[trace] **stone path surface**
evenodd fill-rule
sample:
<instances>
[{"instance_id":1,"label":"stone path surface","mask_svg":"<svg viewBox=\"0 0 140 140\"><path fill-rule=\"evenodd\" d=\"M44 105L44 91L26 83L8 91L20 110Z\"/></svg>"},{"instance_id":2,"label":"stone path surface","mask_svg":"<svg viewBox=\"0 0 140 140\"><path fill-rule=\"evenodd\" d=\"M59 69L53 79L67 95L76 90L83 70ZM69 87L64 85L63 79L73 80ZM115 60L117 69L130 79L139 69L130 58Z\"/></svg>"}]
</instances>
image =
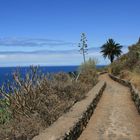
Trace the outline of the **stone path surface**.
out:
<instances>
[{"instance_id":1,"label":"stone path surface","mask_svg":"<svg viewBox=\"0 0 140 140\"><path fill-rule=\"evenodd\" d=\"M128 88L123 86L109 78L107 74L100 76L100 80L103 80L107 82L107 86L98 104L96 109L87 126L83 132L80 136L78 140L140 140L140 115L139 115L135 106L131 98L131 95Z\"/></svg>"}]
</instances>

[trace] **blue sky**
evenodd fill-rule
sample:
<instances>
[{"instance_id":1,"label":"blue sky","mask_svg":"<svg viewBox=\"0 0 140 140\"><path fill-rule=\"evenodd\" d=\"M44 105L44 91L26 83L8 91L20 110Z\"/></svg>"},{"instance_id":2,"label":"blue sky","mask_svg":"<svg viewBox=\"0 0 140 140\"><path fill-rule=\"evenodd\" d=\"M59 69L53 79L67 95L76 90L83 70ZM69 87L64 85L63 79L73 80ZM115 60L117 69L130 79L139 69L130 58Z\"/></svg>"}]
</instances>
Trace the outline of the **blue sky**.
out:
<instances>
[{"instance_id":1,"label":"blue sky","mask_svg":"<svg viewBox=\"0 0 140 140\"><path fill-rule=\"evenodd\" d=\"M88 53L87 58L92 57L98 58L99 64L106 64L110 62L103 58L100 53L100 46L105 43L108 38L114 38L118 42L124 46L123 51L126 52L127 50L127 46L132 44L136 42L140 35L140 29L139 31L140 23L140 0L0 0L0 62L0 66L22 66L34 64L35 65L75 65L79 64L83 61L81 56L78 52L78 45L80 38L80 34L85 31L88 41L89 52Z\"/></svg>"}]
</instances>

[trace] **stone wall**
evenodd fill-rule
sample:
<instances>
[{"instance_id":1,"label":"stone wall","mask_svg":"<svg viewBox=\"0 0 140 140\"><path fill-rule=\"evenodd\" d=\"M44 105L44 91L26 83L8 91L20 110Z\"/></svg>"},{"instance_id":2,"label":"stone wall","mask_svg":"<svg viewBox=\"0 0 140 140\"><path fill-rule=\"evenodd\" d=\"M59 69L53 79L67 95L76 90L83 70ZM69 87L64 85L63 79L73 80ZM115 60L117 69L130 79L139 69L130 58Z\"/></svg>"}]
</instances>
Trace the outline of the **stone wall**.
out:
<instances>
[{"instance_id":1,"label":"stone wall","mask_svg":"<svg viewBox=\"0 0 140 140\"><path fill-rule=\"evenodd\" d=\"M140 113L140 91L138 91L132 83L126 80L122 79L119 78L110 74L109 75L113 80L118 82L125 86L129 87L131 94L131 96L134 102L136 107L137 107L138 112Z\"/></svg>"},{"instance_id":2,"label":"stone wall","mask_svg":"<svg viewBox=\"0 0 140 140\"><path fill-rule=\"evenodd\" d=\"M99 76L105 74L109 72L105 71L102 71L104 72L99 72L98 74Z\"/></svg>"},{"instance_id":3,"label":"stone wall","mask_svg":"<svg viewBox=\"0 0 140 140\"><path fill-rule=\"evenodd\" d=\"M53 124L52 125L37 136L32 139L35 140L76 140L80 135L86 126L95 109L98 102L106 86L106 83L102 81L100 81L86 96L86 98L81 101L76 103L70 110L70 111L65 114L62 116Z\"/></svg>"}]
</instances>

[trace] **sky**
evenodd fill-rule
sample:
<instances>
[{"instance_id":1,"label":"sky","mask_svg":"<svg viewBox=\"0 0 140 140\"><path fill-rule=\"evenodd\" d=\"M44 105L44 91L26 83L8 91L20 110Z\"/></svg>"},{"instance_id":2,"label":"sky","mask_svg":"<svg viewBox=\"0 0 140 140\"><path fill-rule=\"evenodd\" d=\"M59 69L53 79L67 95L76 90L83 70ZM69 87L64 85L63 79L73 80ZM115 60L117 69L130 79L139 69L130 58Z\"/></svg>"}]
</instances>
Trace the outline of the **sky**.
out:
<instances>
[{"instance_id":1,"label":"sky","mask_svg":"<svg viewBox=\"0 0 140 140\"><path fill-rule=\"evenodd\" d=\"M89 57L98 59L98 64L102 65L110 63L107 59L105 60L100 53L100 48L109 38L113 38L117 42L124 46L123 49L123 53L127 52L127 47L137 42L137 41L140 36L140 29L139 31L140 23L140 0L0 0L0 66L17 66L40 65L46 66L63 65L78 65L83 62L82 56L78 51L78 44L80 40L81 33L85 32L88 42L87 41L89 50L86 56L87 60Z\"/></svg>"}]
</instances>

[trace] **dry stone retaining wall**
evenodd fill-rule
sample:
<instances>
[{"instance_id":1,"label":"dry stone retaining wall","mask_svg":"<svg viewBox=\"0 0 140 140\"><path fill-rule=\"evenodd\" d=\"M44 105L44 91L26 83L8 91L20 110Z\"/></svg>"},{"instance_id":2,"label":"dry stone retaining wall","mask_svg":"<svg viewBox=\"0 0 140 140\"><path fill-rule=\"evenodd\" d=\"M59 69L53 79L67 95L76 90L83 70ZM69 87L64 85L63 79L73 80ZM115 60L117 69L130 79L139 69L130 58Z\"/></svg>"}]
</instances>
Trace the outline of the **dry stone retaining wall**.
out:
<instances>
[{"instance_id":1,"label":"dry stone retaining wall","mask_svg":"<svg viewBox=\"0 0 140 140\"><path fill-rule=\"evenodd\" d=\"M139 113L140 113L140 91L138 91L132 83L126 80L122 79L119 78L110 74L109 75L113 80L118 82L125 86L129 87L133 101L134 101L135 105L136 106Z\"/></svg>"},{"instance_id":2,"label":"dry stone retaining wall","mask_svg":"<svg viewBox=\"0 0 140 140\"><path fill-rule=\"evenodd\" d=\"M33 140L76 140L80 135L83 130L86 126L90 118L93 113L100 98L106 86L106 84L104 81L100 81L87 95L86 98L79 102L78 102L71 108L69 112L60 117L54 124L45 130L39 135L33 138Z\"/></svg>"}]
</instances>

